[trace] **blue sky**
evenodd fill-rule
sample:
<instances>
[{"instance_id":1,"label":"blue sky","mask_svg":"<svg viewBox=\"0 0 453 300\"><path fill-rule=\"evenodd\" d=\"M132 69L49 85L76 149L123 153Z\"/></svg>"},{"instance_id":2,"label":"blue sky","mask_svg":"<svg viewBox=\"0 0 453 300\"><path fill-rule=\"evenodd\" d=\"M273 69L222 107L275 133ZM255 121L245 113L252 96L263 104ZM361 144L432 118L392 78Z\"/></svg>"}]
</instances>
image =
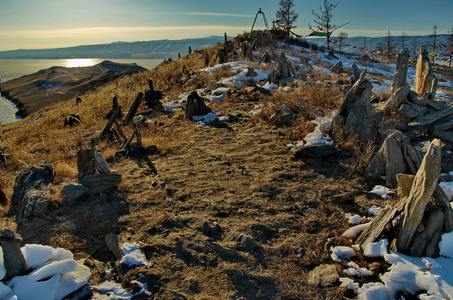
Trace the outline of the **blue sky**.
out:
<instances>
[{"instance_id":1,"label":"blue sky","mask_svg":"<svg viewBox=\"0 0 453 300\"><path fill-rule=\"evenodd\" d=\"M207 1L201 0L67 0L0 0L0 50L50 48L90 44L108 43L118 41L138 41L162 39L178 39L222 35L224 31L231 37L250 29L254 16L260 7L265 13L270 25L278 8L278 0L211 0ZM403 31L411 35L431 34L433 25L437 25L439 34L446 33L453 27L453 0L382 0L378 1L362 0L338 0L338 6L334 12L333 22L338 25L351 21L348 25L338 31L346 32L351 36L383 36L389 29L394 36L400 35ZM317 12L323 0L294 0L295 9L299 16L295 32L302 35L309 34L308 23L313 24L312 8ZM258 25L263 26L263 20L258 18Z\"/></svg>"}]
</instances>

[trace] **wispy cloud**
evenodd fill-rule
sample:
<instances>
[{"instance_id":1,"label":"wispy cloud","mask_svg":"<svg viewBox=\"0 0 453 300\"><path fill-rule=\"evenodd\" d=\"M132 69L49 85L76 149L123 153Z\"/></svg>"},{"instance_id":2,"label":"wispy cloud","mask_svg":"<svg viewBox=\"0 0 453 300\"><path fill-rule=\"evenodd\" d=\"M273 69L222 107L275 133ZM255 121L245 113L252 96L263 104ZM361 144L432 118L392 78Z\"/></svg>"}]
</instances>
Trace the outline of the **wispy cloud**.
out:
<instances>
[{"instance_id":1,"label":"wispy cloud","mask_svg":"<svg viewBox=\"0 0 453 300\"><path fill-rule=\"evenodd\" d=\"M209 12L182 12L178 14L189 15L194 15L207 16L211 16L230 17L245 17L250 18L248 17L253 17L252 15L242 14L223 13Z\"/></svg>"}]
</instances>

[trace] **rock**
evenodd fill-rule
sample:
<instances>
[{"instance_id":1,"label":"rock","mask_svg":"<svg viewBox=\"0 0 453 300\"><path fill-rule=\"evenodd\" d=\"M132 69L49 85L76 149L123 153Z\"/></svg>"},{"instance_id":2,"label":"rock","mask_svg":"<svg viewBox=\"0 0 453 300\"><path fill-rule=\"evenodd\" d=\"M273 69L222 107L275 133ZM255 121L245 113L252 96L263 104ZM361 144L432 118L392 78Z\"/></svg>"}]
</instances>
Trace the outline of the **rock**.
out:
<instances>
[{"instance_id":1,"label":"rock","mask_svg":"<svg viewBox=\"0 0 453 300\"><path fill-rule=\"evenodd\" d=\"M448 107L447 105L435 100L429 98L424 100L427 106L431 107L438 111L443 110L443 109Z\"/></svg>"},{"instance_id":2,"label":"rock","mask_svg":"<svg viewBox=\"0 0 453 300\"><path fill-rule=\"evenodd\" d=\"M145 116L141 115L137 115L133 118L132 123L134 127L141 127L145 126L146 122L145 124L146 119Z\"/></svg>"},{"instance_id":3,"label":"rock","mask_svg":"<svg viewBox=\"0 0 453 300\"><path fill-rule=\"evenodd\" d=\"M81 120L79 115L71 114L70 115L70 116L64 119L64 127L67 126L72 126L83 123Z\"/></svg>"},{"instance_id":4,"label":"rock","mask_svg":"<svg viewBox=\"0 0 453 300\"><path fill-rule=\"evenodd\" d=\"M390 98L387 102L385 108L388 113L392 110L390 109L396 108L398 109L403 103L407 102L407 98L409 94L410 90L410 86L406 85L401 87L400 87L394 91Z\"/></svg>"},{"instance_id":5,"label":"rock","mask_svg":"<svg viewBox=\"0 0 453 300\"><path fill-rule=\"evenodd\" d=\"M107 162L103 156L99 149L97 149L95 153L95 166L97 170L100 174L110 174L111 172L108 166Z\"/></svg>"},{"instance_id":6,"label":"rock","mask_svg":"<svg viewBox=\"0 0 453 300\"><path fill-rule=\"evenodd\" d=\"M16 276L20 276L26 274L26 263L23 255L20 249L21 240L14 238L4 238L4 237L0 239L1 243L1 246L3 254L3 259L4 267L6 271L6 281Z\"/></svg>"},{"instance_id":7,"label":"rock","mask_svg":"<svg viewBox=\"0 0 453 300\"><path fill-rule=\"evenodd\" d=\"M211 228L210 224L206 221L201 225L201 229L202 233L208 236L211 235Z\"/></svg>"},{"instance_id":8,"label":"rock","mask_svg":"<svg viewBox=\"0 0 453 300\"><path fill-rule=\"evenodd\" d=\"M110 233L104 237L104 240L107 247L112 253L116 260L123 258L121 257L123 256L120 248L119 245L118 235L114 234L115 233Z\"/></svg>"},{"instance_id":9,"label":"rock","mask_svg":"<svg viewBox=\"0 0 453 300\"><path fill-rule=\"evenodd\" d=\"M403 48L398 52L397 61L397 65L393 83L392 84L391 91L395 92L396 91L401 88L407 86L407 74L409 63L409 51L407 48Z\"/></svg>"},{"instance_id":10,"label":"rock","mask_svg":"<svg viewBox=\"0 0 453 300\"><path fill-rule=\"evenodd\" d=\"M27 218L37 215L42 215L46 213L50 202L50 186L54 179L55 174L53 166L49 163L44 161L39 165L30 167L20 172L16 178L12 197L9 210L7 216L16 218L16 222L20 222Z\"/></svg>"},{"instance_id":11,"label":"rock","mask_svg":"<svg viewBox=\"0 0 453 300\"><path fill-rule=\"evenodd\" d=\"M262 63L271 63L272 61L272 59L268 51L266 51L263 56L261 60Z\"/></svg>"},{"instance_id":12,"label":"rock","mask_svg":"<svg viewBox=\"0 0 453 300\"><path fill-rule=\"evenodd\" d=\"M336 268L335 265L330 265L325 264L318 266L311 271L309 273L308 283L311 285L318 286L326 287L334 285L339 279L339 276Z\"/></svg>"},{"instance_id":13,"label":"rock","mask_svg":"<svg viewBox=\"0 0 453 300\"><path fill-rule=\"evenodd\" d=\"M214 58L214 63L217 59L217 58L219 59L219 63L222 64L228 62L228 52L227 48L223 47L219 47L217 51L217 54L215 60Z\"/></svg>"},{"instance_id":14,"label":"rock","mask_svg":"<svg viewBox=\"0 0 453 300\"><path fill-rule=\"evenodd\" d=\"M209 55L206 51L205 53L204 58L204 63L205 67L208 67L209 66L210 58L209 60Z\"/></svg>"},{"instance_id":15,"label":"rock","mask_svg":"<svg viewBox=\"0 0 453 300\"><path fill-rule=\"evenodd\" d=\"M109 189L116 187L121 181L121 174L94 174L90 175L86 175L78 182L88 188L87 193L90 194L99 194L104 192Z\"/></svg>"},{"instance_id":16,"label":"rock","mask_svg":"<svg viewBox=\"0 0 453 300\"><path fill-rule=\"evenodd\" d=\"M279 58L278 62L278 66L281 77L279 79L283 78L292 77L292 75L295 77L297 77L297 75L294 67L287 58L284 52L282 52Z\"/></svg>"},{"instance_id":17,"label":"rock","mask_svg":"<svg viewBox=\"0 0 453 300\"><path fill-rule=\"evenodd\" d=\"M439 111L436 111L430 112L420 117L419 117L407 125L414 127L428 127L433 124L442 119L445 119L450 117L453 116L453 108L452 106L448 106L448 107Z\"/></svg>"},{"instance_id":18,"label":"rock","mask_svg":"<svg viewBox=\"0 0 453 300\"><path fill-rule=\"evenodd\" d=\"M360 79L360 75L361 73L359 69L355 63L353 63L352 66L352 83L354 83Z\"/></svg>"},{"instance_id":19,"label":"rock","mask_svg":"<svg viewBox=\"0 0 453 300\"><path fill-rule=\"evenodd\" d=\"M187 101L185 112L186 119L191 120L192 120L192 116L200 116L208 114L212 110L208 107L207 107L203 99L198 95L196 91L194 91L188 96Z\"/></svg>"},{"instance_id":20,"label":"rock","mask_svg":"<svg viewBox=\"0 0 453 300\"><path fill-rule=\"evenodd\" d=\"M248 69L245 76L248 77L253 77L257 76L257 74L254 68L252 67L250 68L248 68Z\"/></svg>"},{"instance_id":21,"label":"rock","mask_svg":"<svg viewBox=\"0 0 453 300\"><path fill-rule=\"evenodd\" d=\"M4 229L1 235L3 237L12 239L13 237L14 239L15 234L14 232L8 229Z\"/></svg>"},{"instance_id":22,"label":"rock","mask_svg":"<svg viewBox=\"0 0 453 300\"><path fill-rule=\"evenodd\" d=\"M416 71L414 83L414 88L415 92L417 92L419 96L423 96L425 93L430 92L430 97L428 98L434 99L436 93L437 87L437 79L432 68L431 62L430 62L426 48L422 47L416 66Z\"/></svg>"},{"instance_id":23,"label":"rock","mask_svg":"<svg viewBox=\"0 0 453 300\"><path fill-rule=\"evenodd\" d=\"M237 240L245 251L250 253L251 252L255 251L256 248L257 250L257 245L256 243L251 237L244 234L241 234L238 238Z\"/></svg>"},{"instance_id":24,"label":"rock","mask_svg":"<svg viewBox=\"0 0 453 300\"><path fill-rule=\"evenodd\" d=\"M373 113L371 101L371 97L372 83L365 78L366 73L366 69L364 69L359 80L354 84L352 88L347 94L340 108L334 118L331 129L334 141L340 141L345 139L343 138L353 138L358 141L365 143L369 141L369 140L374 141L376 137L377 133L373 118Z\"/></svg>"},{"instance_id":25,"label":"rock","mask_svg":"<svg viewBox=\"0 0 453 300\"><path fill-rule=\"evenodd\" d=\"M244 59L251 61L255 60L254 59L253 50L251 46L246 42L245 41L242 45L242 52Z\"/></svg>"},{"instance_id":26,"label":"rock","mask_svg":"<svg viewBox=\"0 0 453 300\"><path fill-rule=\"evenodd\" d=\"M72 184L69 184L63 187L61 191L62 198L66 201L76 201L86 194L88 188L80 184L76 183Z\"/></svg>"},{"instance_id":27,"label":"rock","mask_svg":"<svg viewBox=\"0 0 453 300\"><path fill-rule=\"evenodd\" d=\"M90 162L90 161L95 160L95 158L94 153L95 155L95 150L90 148L86 149L82 149L77 152L77 166L79 175L79 179L81 178L80 175ZM94 171L93 169L93 173L94 175Z\"/></svg>"},{"instance_id":28,"label":"rock","mask_svg":"<svg viewBox=\"0 0 453 300\"><path fill-rule=\"evenodd\" d=\"M311 65L307 64L302 64L298 67L300 68L296 71L298 71L299 75L305 75L309 74L312 70L312 69Z\"/></svg>"},{"instance_id":29,"label":"rock","mask_svg":"<svg viewBox=\"0 0 453 300\"><path fill-rule=\"evenodd\" d=\"M380 150L376 154L365 171L365 177L369 180L375 181L381 178L381 176L385 176L387 186L394 187L397 185L397 180L396 175L401 173L406 174L414 174L416 173L421 162L421 158L416 149L409 143L409 139L399 131L395 131L386 138Z\"/></svg>"},{"instance_id":30,"label":"rock","mask_svg":"<svg viewBox=\"0 0 453 300\"><path fill-rule=\"evenodd\" d=\"M421 107L417 105L409 104L402 104L398 110L398 114L401 120L407 123L411 122L414 119L421 116L427 112L429 108L425 107Z\"/></svg>"},{"instance_id":31,"label":"rock","mask_svg":"<svg viewBox=\"0 0 453 300\"><path fill-rule=\"evenodd\" d=\"M444 142L446 142L453 143L453 132L449 131L442 131L438 130L433 132L433 136L440 139Z\"/></svg>"},{"instance_id":32,"label":"rock","mask_svg":"<svg viewBox=\"0 0 453 300\"><path fill-rule=\"evenodd\" d=\"M452 120L445 122L441 123L437 123L433 125L433 131L441 131L448 130L453 128L453 120Z\"/></svg>"},{"instance_id":33,"label":"rock","mask_svg":"<svg viewBox=\"0 0 453 300\"><path fill-rule=\"evenodd\" d=\"M343 69L343 65L342 61L339 61L336 63L331 67L330 66L330 71L333 71L331 72L339 74L341 73Z\"/></svg>"}]
</instances>

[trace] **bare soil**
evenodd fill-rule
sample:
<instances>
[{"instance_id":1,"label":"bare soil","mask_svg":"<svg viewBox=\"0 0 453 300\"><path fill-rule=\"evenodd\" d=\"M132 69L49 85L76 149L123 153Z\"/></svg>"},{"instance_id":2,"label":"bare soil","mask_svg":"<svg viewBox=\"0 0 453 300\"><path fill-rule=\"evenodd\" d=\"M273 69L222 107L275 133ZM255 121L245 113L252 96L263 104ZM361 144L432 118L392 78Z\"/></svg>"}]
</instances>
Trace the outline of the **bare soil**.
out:
<instances>
[{"instance_id":1,"label":"bare soil","mask_svg":"<svg viewBox=\"0 0 453 300\"><path fill-rule=\"evenodd\" d=\"M338 284L330 287L310 286L307 282L308 271L323 263L331 263L330 246L345 242L338 236L349 226L344 218L344 211L366 215L366 208L373 204L385 205L383 200L367 198L359 176L353 174L349 168L350 155L346 153L323 159L294 159L286 146L288 142L286 128L271 126L246 113L256 104L254 102L236 104L220 111L239 117L235 122L218 123L198 128L193 122L162 116L142 131L178 141L173 147L160 154L109 161L112 171L123 175L123 181L117 190L98 197L86 198L74 203L64 203L53 208L47 218L36 218L17 229L25 242L48 244L70 249L80 258L89 258L110 264L113 258L103 242L104 236L111 232L117 233L124 242L141 242L143 251L153 267L124 270L123 284L129 287L132 279L140 280L140 274L144 274L157 299L259 299L311 299L340 298ZM358 195L339 204L332 202L330 197L352 192ZM104 280L104 276L93 269L92 284ZM241 243L238 239L241 234L251 237L252 245ZM206 235L200 230L204 221L214 229Z\"/></svg>"}]
</instances>

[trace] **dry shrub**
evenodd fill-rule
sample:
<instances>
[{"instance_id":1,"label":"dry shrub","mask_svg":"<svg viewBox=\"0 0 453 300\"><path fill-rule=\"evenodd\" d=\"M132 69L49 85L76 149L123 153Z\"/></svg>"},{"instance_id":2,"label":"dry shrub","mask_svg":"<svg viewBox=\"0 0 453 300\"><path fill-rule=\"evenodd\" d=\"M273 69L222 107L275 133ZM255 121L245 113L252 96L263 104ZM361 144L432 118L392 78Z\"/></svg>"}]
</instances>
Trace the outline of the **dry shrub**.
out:
<instances>
[{"instance_id":1,"label":"dry shrub","mask_svg":"<svg viewBox=\"0 0 453 300\"><path fill-rule=\"evenodd\" d=\"M67 178L73 178L73 179L77 178L78 172L77 168L70 165L65 162L55 162L54 167L56 178L57 181L61 181Z\"/></svg>"},{"instance_id":2,"label":"dry shrub","mask_svg":"<svg viewBox=\"0 0 453 300\"><path fill-rule=\"evenodd\" d=\"M315 130L316 126L314 123L308 120L302 120L304 121L300 121L298 125L293 129L291 131L288 135L288 138L291 140L300 141L298 140L303 140L307 135Z\"/></svg>"},{"instance_id":3,"label":"dry shrub","mask_svg":"<svg viewBox=\"0 0 453 300\"><path fill-rule=\"evenodd\" d=\"M216 71L212 74L215 78L217 81L223 78L230 77L233 75L231 71L231 67L230 66L226 66Z\"/></svg>"},{"instance_id":4,"label":"dry shrub","mask_svg":"<svg viewBox=\"0 0 453 300\"><path fill-rule=\"evenodd\" d=\"M371 140L367 141L369 142L363 143L354 143L355 146L351 149L353 153L353 156L349 165L348 168L349 169L348 176L351 177L355 175L362 175L365 171L372 159L376 151L375 143Z\"/></svg>"}]
</instances>

